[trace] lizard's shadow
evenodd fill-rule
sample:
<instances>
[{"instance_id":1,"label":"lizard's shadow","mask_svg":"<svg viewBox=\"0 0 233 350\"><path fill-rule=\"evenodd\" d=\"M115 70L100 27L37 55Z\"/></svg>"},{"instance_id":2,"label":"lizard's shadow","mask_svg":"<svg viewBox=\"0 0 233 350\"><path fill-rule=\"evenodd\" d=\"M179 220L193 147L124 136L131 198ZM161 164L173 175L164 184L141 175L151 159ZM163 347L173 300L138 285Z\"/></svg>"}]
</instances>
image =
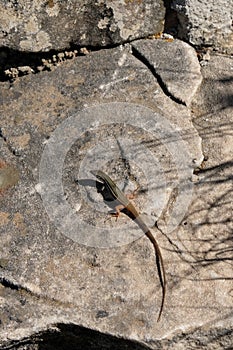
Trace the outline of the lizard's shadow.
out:
<instances>
[{"instance_id":1,"label":"lizard's shadow","mask_svg":"<svg viewBox=\"0 0 233 350\"><path fill-rule=\"evenodd\" d=\"M116 214L115 207L121 203L116 199L115 198L104 183L98 180L86 179L75 179L75 183L76 183L82 186L87 187L85 186L91 187L96 189L97 193L99 193L102 195L104 203L111 209L108 213L109 214L113 216ZM131 218L133 219L134 218L129 215L131 214L126 208L122 208L121 212L127 215ZM90 195L87 196L90 197Z\"/></svg>"}]
</instances>

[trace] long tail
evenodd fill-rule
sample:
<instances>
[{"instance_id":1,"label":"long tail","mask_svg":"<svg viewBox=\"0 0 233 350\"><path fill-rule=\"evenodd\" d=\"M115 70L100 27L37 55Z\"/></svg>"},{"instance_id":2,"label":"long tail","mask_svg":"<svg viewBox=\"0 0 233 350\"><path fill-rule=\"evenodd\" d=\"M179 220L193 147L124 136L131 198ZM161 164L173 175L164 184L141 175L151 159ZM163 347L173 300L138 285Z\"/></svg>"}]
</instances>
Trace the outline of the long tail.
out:
<instances>
[{"instance_id":1,"label":"long tail","mask_svg":"<svg viewBox=\"0 0 233 350\"><path fill-rule=\"evenodd\" d=\"M161 286L162 288L162 299L159 313L158 317L157 322L159 322L163 309L165 300L166 290L166 278L164 265L162 255L160 249L156 240L150 230L146 231L148 232L145 232L146 235L152 243L154 247L155 251L156 261L157 268Z\"/></svg>"},{"instance_id":2,"label":"long tail","mask_svg":"<svg viewBox=\"0 0 233 350\"><path fill-rule=\"evenodd\" d=\"M159 321L163 310L165 300L166 290L166 277L164 265L162 255L158 244L155 238L143 220L134 207L130 202L126 208L126 211L127 215L133 219L138 225L149 239L153 245L154 247L156 259L156 264L158 272L160 282L162 289L162 299L159 313L158 317L157 322Z\"/></svg>"}]
</instances>

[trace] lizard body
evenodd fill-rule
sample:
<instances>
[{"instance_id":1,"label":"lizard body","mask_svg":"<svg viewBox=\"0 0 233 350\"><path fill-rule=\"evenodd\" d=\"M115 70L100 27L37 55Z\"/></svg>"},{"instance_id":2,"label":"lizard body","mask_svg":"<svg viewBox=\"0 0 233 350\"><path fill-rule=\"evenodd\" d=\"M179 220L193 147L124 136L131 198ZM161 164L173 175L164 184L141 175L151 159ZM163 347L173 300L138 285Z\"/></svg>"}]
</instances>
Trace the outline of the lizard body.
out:
<instances>
[{"instance_id":1,"label":"lizard body","mask_svg":"<svg viewBox=\"0 0 233 350\"><path fill-rule=\"evenodd\" d=\"M126 196L118 187L112 179L106 174L100 170L96 171L90 171L100 182L98 187L97 185L97 190L101 193L103 197L106 202L114 202L114 206L116 210L117 217L120 213L122 211L138 224L144 233L150 240L154 247L156 259L156 263L158 271L160 282L162 289L162 299L159 313L157 322L160 319L163 309L165 299L166 289L166 281L165 270L162 255L160 249L156 240L152 233L148 227L145 223L136 209Z\"/></svg>"}]
</instances>

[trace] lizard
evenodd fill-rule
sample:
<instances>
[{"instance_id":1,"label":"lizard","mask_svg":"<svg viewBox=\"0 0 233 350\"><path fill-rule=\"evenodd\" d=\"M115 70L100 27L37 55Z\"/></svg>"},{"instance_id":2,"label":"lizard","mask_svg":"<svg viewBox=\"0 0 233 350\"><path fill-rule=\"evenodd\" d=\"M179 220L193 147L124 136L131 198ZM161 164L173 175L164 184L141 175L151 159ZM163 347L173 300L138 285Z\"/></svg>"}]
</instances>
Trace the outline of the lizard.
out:
<instances>
[{"instance_id":1,"label":"lizard","mask_svg":"<svg viewBox=\"0 0 233 350\"><path fill-rule=\"evenodd\" d=\"M162 299L161 303L158 317L157 321L159 321L163 310L165 300L166 288L166 278L164 265L162 255L158 244L154 236L151 231L145 223L141 217L141 216L132 203L127 197L119 188L116 184L107 174L100 170L91 171L91 173L99 180L96 184L97 192L101 193L105 202L113 202L115 211L115 216L119 216L122 211L133 220L134 220L144 233L150 240L154 247L159 278L162 289Z\"/></svg>"}]
</instances>

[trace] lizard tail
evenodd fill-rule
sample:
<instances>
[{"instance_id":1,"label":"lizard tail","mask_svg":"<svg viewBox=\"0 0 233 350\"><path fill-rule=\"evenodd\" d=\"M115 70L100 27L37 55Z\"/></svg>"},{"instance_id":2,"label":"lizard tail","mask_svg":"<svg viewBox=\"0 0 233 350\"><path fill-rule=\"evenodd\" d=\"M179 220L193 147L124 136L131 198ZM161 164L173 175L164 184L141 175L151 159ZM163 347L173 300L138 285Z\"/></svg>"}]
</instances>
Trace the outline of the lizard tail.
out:
<instances>
[{"instance_id":1,"label":"lizard tail","mask_svg":"<svg viewBox=\"0 0 233 350\"><path fill-rule=\"evenodd\" d=\"M145 232L146 235L152 243L154 247L155 250L156 262L159 278L162 289L162 299L159 313L158 317L157 322L159 322L163 309L165 300L166 290L166 278L162 255L160 249L156 240L150 230L146 231L148 232Z\"/></svg>"}]
</instances>

